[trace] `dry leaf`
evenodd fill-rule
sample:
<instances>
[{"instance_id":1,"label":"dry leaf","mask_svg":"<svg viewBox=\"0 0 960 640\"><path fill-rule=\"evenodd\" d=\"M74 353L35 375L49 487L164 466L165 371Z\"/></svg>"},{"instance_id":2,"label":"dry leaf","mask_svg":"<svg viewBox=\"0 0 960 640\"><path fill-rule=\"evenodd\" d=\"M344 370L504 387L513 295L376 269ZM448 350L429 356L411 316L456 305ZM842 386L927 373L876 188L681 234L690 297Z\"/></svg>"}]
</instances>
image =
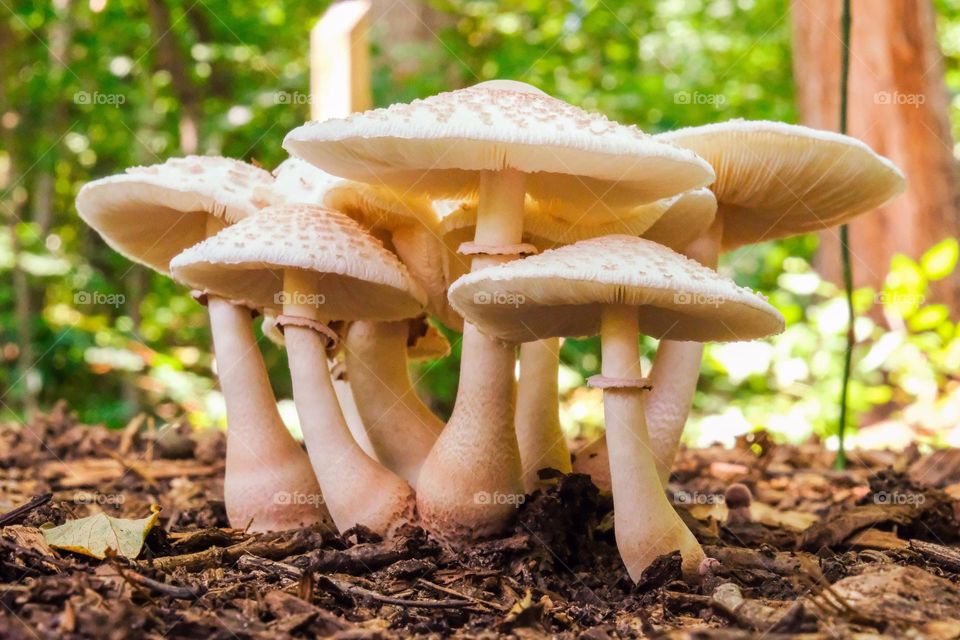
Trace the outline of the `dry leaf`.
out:
<instances>
[{"instance_id":1,"label":"dry leaf","mask_svg":"<svg viewBox=\"0 0 960 640\"><path fill-rule=\"evenodd\" d=\"M107 549L112 549L121 556L132 559L138 557L147 535L157 522L161 507L151 504L151 515L142 519L124 519L114 518L102 513L80 519L67 522L60 526L43 529L43 535L46 542L52 548L70 551L100 559L106 558Z\"/></svg>"}]
</instances>

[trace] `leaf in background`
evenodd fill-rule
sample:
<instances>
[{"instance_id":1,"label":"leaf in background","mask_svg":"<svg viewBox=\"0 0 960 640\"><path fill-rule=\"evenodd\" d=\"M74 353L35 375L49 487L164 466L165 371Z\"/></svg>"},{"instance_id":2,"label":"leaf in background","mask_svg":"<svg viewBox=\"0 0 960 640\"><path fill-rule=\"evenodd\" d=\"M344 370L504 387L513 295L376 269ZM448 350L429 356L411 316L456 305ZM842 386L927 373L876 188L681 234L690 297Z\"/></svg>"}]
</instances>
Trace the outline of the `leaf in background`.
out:
<instances>
[{"instance_id":1,"label":"leaf in background","mask_svg":"<svg viewBox=\"0 0 960 640\"><path fill-rule=\"evenodd\" d=\"M954 271L960 252L960 247L956 238L947 238L932 247L924 253L921 259L921 267L929 280L938 280L944 278Z\"/></svg>"},{"instance_id":2,"label":"leaf in background","mask_svg":"<svg viewBox=\"0 0 960 640\"><path fill-rule=\"evenodd\" d=\"M139 555L146 537L157 522L160 511L160 506L151 505L151 516L138 520L113 518L103 513L80 519L67 522L63 525L43 530L43 535L46 542L52 548L70 551L100 559L106 558L107 549L113 549L121 556L132 559Z\"/></svg>"}]
</instances>

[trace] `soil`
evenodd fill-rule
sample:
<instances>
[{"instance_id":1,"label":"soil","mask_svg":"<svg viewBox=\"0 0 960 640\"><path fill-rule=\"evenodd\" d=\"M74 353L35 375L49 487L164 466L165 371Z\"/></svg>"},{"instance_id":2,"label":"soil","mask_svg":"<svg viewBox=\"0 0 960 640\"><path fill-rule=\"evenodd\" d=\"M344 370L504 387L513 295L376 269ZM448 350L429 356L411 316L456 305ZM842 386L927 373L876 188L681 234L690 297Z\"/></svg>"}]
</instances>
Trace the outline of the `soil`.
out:
<instances>
[{"instance_id":1,"label":"soil","mask_svg":"<svg viewBox=\"0 0 960 640\"><path fill-rule=\"evenodd\" d=\"M740 440L735 448L684 451L669 488L675 505L713 559L698 585L681 580L679 556L662 556L636 585L629 580L615 549L611 500L582 475L555 477L552 488L527 497L510 532L457 554L412 526L390 542L358 529L339 536L313 529L254 535L227 527L222 500L223 438L217 431L195 433L177 424L157 428L142 415L121 432L79 424L62 405L24 427L0 427L0 638L227 638L557 637L596 640L607 638L957 638L960 634L960 466L958 451L861 452L853 455L847 471L831 470L832 455L814 442L800 447L775 445L761 433ZM39 529L101 512L124 518L146 518L153 503L162 506L160 519L135 561L113 555L103 560L48 548ZM739 482L752 492L751 506L728 510L723 495ZM742 486L730 491L743 500Z\"/></svg>"}]
</instances>

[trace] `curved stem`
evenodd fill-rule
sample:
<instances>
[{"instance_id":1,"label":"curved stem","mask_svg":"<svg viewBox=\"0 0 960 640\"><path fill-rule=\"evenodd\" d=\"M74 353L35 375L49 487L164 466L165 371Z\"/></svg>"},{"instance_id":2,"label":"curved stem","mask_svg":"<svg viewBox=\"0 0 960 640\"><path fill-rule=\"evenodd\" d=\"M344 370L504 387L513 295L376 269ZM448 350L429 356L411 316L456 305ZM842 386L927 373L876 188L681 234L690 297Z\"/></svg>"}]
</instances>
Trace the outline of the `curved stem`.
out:
<instances>
[{"instance_id":1,"label":"curved stem","mask_svg":"<svg viewBox=\"0 0 960 640\"><path fill-rule=\"evenodd\" d=\"M520 345L520 372L517 390L517 402L515 420L517 437L523 469L524 488L528 494L545 485L538 477L538 470L549 467L568 474L571 470L570 453L560 424L558 379L560 338L545 339Z\"/></svg>"},{"instance_id":2,"label":"curved stem","mask_svg":"<svg viewBox=\"0 0 960 640\"><path fill-rule=\"evenodd\" d=\"M209 296L208 309L217 363L219 383L225 400L228 424L224 493L227 515L232 526L240 528L249 526L252 531L284 530L319 523L331 526L332 522L321 497L320 489L306 454L290 434L280 417L261 353L255 341L249 310L214 296Z\"/></svg>"},{"instance_id":3,"label":"curved stem","mask_svg":"<svg viewBox=\"0 0 960 640\"><path fill-rule=\"evenodd\" d=\"M311 328L287 325L285 333L294 397L311 463L335 524L341 532L358 524L362 525L379 534L389 536L401 525L414 518L414 494L407 483L364 453L351 434L339 406L326 360L325 339ZM310 275L288 270L285 274L284 287L288 299L305 300L315 293L315 282ZM302 304L297 306L285 305L283 313L317 320L317 308Z\"/></svg>"},{"instance_id":4,"label":"curved stem","mask_svg":"<svg viewBox=\"0 0 960 640\"><path fill-rule=\"evenodd\" d=\"M705 556L699 544L669 503L658 479L645 420L643 390L634 388L604 390L604 415L610 452L610 462L615 520L614 525L618 549L632 579L637 582L644 571L658 556L680 550L684 574L693 578ZM603 309L601 322L602 374L612 378L637 378L641 376L638 338L639 328L636 308L625 305L608 305Z\"/></svg>"},{"instance_id":5,"label":"curved stem","mask_svg":"<svg viewBox=\"0 0 960 640\"><path fill-rule=\"evenodd\" d=\"M454 412L423 465L418 486L417 503L425 525L439 535L453 541L491 535L505 529L522 497L521 466L513 420L515 399L514 381L515 349L483 335L468 322L464 322L460 378ZM481 175L475 238L476 243L496 246L520 243L521 239L526 175L511 168L496 172L485 172ZM508 261L510 256L481 255L473 259L472 270Z\"/></svg>"},{"instance_id":6,"label":"curved stem","mask_svg":"<svg viewBox=\"0 0 960 640\"><path fill-rule=\"evenodd\" d=\"M353 322L349 328L344 345L348 380L355 397L359 400L357 408L376 455L382 464L402 477L415 488L422 465L444 425L420 399L409 376L406 354L409 329L407 322Z\"/></svg>"}]
</instances>

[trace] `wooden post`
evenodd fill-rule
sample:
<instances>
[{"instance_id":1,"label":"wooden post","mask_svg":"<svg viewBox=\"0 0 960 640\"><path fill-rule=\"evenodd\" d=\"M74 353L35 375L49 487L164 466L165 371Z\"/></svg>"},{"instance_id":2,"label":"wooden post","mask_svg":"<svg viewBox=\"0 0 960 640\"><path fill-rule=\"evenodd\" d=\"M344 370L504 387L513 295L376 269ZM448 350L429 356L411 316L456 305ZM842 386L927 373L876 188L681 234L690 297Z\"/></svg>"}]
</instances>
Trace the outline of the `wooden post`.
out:
<instances>
[{"instance_id":1,"label":"wooden post","mask_svg":"<svg viewBox=\"0 0 960 640\"><path fill-rule=\"evenodd\" d=\"M346 116L353 112L366 110L372 107L370 80L369 41L368 37L370 5L369 0L347 0L331 5L311 31L310 44L311 88L311 119L318 120Z\"/></svg>"}]
</instances>

